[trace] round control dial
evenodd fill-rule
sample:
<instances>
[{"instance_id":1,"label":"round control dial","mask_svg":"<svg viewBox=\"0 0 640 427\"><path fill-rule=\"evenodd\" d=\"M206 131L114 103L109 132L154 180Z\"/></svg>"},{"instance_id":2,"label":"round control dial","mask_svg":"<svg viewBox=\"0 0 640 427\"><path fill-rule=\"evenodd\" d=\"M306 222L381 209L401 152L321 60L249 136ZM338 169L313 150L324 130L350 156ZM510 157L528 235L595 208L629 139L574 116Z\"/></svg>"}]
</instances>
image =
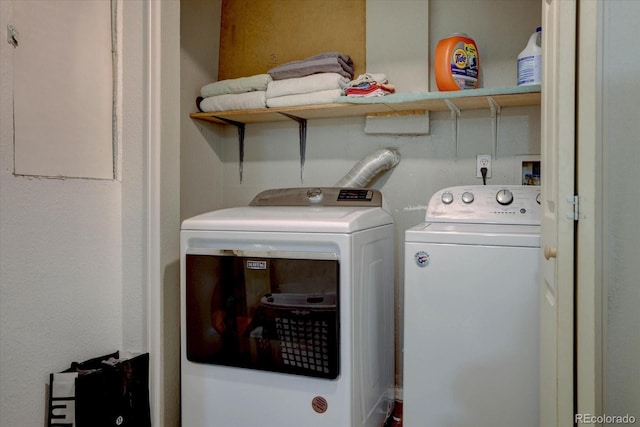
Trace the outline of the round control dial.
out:
<instances>
[{"instance_id":1,"label":"round control dial","mask_svg":"<svg viewBox=\"0 0 640 427\"><path fill-rule=\"evenodd\" d=\"M469 192L464 192L461 197L463 202L463 203L468 204L472 203L474 201L474 197L473 193Z\"/></svg>"},{"instance_id":2,"label":"round control dial","mask_svg":"<svg viewBox=\"0 0 640 427\"><path fill-rule=\"evenodd\" d=\"M453 194L449 192L444 192L441 197L441 201L445 204L450 204L453 202L454 198Z\"/></svg>"},{"instance_id":3,"label":"round control dial","mask_svg":"<svg viewBox=\"0 0 640 427\"><path fill-rule=\"evenodd\" d=\"M507 189L501 189L496 195L496 201L501 205L508 205L512 203L513 201L513 195L511 191Z\"/></svg>"},{"instance_id":4,"label":"round control dial","mask_svg":"<svg viewBox=\"0 0 640 427\"><path fill-rule=\"evenodd\" d=\"M307 197L310 203L320 203L323 199L324 195L321 189L319 188L312 188L307 191Z\"/></svg>"}]
</instances>

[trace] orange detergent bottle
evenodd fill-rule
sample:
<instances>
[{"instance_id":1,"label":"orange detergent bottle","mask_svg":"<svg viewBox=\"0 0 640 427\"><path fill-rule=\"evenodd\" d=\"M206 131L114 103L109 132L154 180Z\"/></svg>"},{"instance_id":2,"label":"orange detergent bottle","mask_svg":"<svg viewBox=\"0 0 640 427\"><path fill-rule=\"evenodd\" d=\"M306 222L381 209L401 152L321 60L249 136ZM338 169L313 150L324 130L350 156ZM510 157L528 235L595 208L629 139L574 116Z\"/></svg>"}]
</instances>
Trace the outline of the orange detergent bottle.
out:
<instances>
[{"instance_id":1,"label":"orange detergent bottle","mask_svg":"<svg viewBox=\"0 0 640 427\"><path fill-rule=\"evenodd\" d=\"M466 89L474 89L478 87L478 80L480 65L477 47L474 40L464 33L455 33L447 36L438 42L436 47L434 60L435 76L437 86L440 91L452 91Z\"/></svg>"}]
</instances>

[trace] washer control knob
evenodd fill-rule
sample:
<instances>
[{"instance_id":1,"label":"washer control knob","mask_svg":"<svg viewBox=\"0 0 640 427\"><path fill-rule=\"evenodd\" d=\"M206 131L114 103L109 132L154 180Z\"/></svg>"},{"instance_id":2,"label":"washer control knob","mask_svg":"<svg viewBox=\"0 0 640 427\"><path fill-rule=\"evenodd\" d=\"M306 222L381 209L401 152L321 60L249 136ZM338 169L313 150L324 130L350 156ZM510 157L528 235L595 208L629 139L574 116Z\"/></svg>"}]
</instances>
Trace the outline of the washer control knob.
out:
<instances>
[{"instance_id":1,"label":"washer control knob","mask_svg":"<svg viewBox=\"0 0 640 427\"><path fill-rule=\"evenodd\" d=\"M307 197L310 203L320 203L323 199L324 194L320 188L312 188L307 191Z\"/></svg>"},{"instance_id":2,"label":"washer control knob","mask_svg":"<svg viewBox=\"0 0 640 427\"><path fill-rule=\"evenodd\" d=\"M454 198L453 194L449 192L444 192L441 197L441 201L445 204L450 204L453 202Z\"/></svg>"},{"instance_id":3,"label":"washer control knob","mask_svg":"<svg viewBox=\"0 0 640 427\"><path fill-rule=\"evenodd\" d=\"M508 205L512 203L513 201L513 195L511 191L507 189L501 189L496 195L496 200L499 204L504 205Z\"/></svg>"},{"instance_id":4,"label":"washer control knob","mask_svg":"<svg viewBox=\"0 0 640 427\"><path fill-rule=\"evenodd\" d=\"M473 193L469 192L464 192L461 197L463 202L463 203L468 204L472 203L474 201L474 197Z\"/></svg>"}]
</instances>

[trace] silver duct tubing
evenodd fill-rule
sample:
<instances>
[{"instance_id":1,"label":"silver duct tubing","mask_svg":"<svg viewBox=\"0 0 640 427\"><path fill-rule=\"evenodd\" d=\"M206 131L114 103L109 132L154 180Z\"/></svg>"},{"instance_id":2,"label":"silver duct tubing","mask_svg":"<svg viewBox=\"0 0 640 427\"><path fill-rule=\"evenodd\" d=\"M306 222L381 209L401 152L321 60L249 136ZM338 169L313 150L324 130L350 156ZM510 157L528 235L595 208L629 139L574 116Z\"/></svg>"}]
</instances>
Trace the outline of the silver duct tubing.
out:
<instances>
[{"instance_id":1,"label":"silver duct tubing","mask_svg":"<svg viewBox=\"0 0 640 427\"><path fill-rule=\"evenodd\" d=\"M400 154L396 149L390 148L384 148L368 155L362 159L341 179L334 185L337 187L355 187L366 188L369 183L378 175L382 172L394 168L400 161Z\"/></svg>"}]
</instances>

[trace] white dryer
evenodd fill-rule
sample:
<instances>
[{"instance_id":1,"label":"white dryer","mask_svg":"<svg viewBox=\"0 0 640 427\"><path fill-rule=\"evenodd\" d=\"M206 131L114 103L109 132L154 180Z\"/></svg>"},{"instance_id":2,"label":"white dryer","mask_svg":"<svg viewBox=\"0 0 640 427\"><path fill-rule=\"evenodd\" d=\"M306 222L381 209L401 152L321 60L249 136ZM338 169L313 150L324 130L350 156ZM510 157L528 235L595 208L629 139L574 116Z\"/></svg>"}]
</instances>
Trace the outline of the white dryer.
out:
<instances>
[{"instance_id":1,"label":"white dryer","mask_svg":"<svg viewBox=\"0 0 640 427\"><path fill-rule=\"evenodd\" d=\"M368 189L316 188L293 188L266 191L258 195L248 207L225 209L197 216L183 222L181 233L181 395L182 427L232 426L237 427L261 427L266 425L288 427L382 426L392 408L394 384L394 318L393 229L392 218L382 207L382 197L379 191Z\"/></svg>"},{"instance_id":2,"label":"white dryer","mask_svg":"<svg viewBox=\"0 0 640 427\"><path fill-rule=\"evenodd\" d=\"M403 423L405 427L432 427L455 426L491 427L502 426L539 427L539 333L538 278L540 219L539 186L470 186L449 188L437 192L428 204L425 222L405 232L404 387Z\"/></svg>"}]
</instances>

